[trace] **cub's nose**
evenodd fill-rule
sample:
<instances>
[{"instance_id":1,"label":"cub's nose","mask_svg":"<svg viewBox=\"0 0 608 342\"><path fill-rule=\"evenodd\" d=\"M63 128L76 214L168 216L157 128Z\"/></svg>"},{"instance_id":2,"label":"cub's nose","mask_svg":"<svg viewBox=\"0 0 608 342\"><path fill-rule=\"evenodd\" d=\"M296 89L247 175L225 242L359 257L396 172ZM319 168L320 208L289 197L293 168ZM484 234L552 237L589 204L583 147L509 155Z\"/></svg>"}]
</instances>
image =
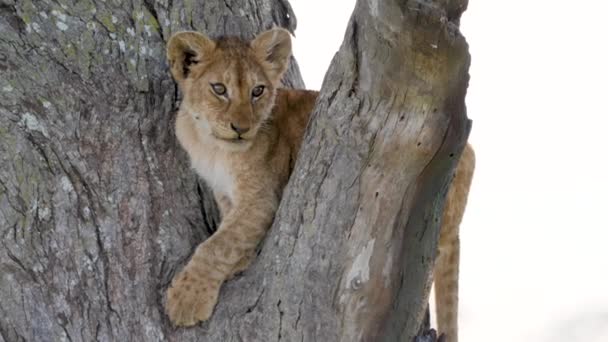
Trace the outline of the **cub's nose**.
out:
<instances>
[{"instance_id":1,"label":"cub's nose","mask_svg":"<svg viewBox=\"0 0 608 342\"><path fill-rule=\"evenodd\" d=\"M230 125L231 129L235 131L236 133L240 135L244 134L250 130L250 127L244 126L238 126L231 123Z\"/></svg>"}]
</instances>

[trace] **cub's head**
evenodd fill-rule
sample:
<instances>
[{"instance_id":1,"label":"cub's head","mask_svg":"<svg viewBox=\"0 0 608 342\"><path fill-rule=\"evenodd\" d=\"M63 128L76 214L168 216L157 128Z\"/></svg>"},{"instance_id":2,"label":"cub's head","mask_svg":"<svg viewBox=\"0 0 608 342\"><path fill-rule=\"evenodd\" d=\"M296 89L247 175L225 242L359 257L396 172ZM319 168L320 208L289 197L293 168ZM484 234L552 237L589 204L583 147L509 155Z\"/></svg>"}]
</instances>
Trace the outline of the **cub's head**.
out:
<instances>
[{"instance_id":1,"label":"cub's head","mask_svg":"<svg viewBox=\"0 0 608 342\"><path fill-rule=\"evenodd\" d=\"M234 37L212 40L199 33L189 31L177 33L170 38L167 47L167 56L173 77L178 83L184 95L181 107L183 115L191 115L203 134L207 134L213 138L223 147L236 150L247 148L270 115L274 103L276 90L287 67L291 53L291 41L289 32L283 29L275 28L260 34L254 40L247 42Z\"/></svg>"}]
</instances>

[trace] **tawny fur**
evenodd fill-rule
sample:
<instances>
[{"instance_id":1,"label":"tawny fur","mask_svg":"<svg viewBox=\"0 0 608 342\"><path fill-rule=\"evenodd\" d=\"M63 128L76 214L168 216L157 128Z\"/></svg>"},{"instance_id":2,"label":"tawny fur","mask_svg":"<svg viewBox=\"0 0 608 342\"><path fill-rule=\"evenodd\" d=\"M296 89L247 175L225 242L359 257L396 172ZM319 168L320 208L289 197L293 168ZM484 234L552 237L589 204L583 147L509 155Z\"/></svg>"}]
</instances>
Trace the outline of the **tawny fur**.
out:
<instances>
[{"instance_id":1,"label":"tawny fur","mask_svg":"<svg viewBox=\"0 0 608 342\"><path fill-rule=\"evenodd\" d=\"M188 264L173 280L167 292L166 310L171 321L177 326L191 326L210 317L217 300L221 284L235 274L247 268L258 244L271 224L283 190L293 167L308 120L318 94L313 91L279 89L281 78L287 67L291 51L290 35L286 30L276 28L258 35L253 41L247 42L234 38L224 38L213 41L196 32L180 32L173 36L168 43L167 54L172 73L184 95L176 123L176 132L179 142L189 155L194 169L211 186L220 208L222 219L218 231L198 247ZM440 254L435 271L437 284L441 284L441 302L438 306L440 331L449 334L452 342L456 334L458 255L458 226L462 217L474 164L472 149L468 145L459 164L447 201L441 235ZM253 96L257 86L265 86L261 96ZM224 86L225 94L219 94L213 86Z\"/></svg>"},{"instance_id":2,"label":"tawny fur","mask_svg":"<svg viewBox=\"0 0 608 342\"><path fill-rule=\"evenodd\" d=\"M460 249L459 228L464 213L475 166L475 157L474 152L470 145L466 145L456 169L454 178L448 192L442 220L438 250L438 254L434 270L434 281L438 330L439 334L445 334L448 342L458 342L458 289Z\"/></svg>"}]
</instances>

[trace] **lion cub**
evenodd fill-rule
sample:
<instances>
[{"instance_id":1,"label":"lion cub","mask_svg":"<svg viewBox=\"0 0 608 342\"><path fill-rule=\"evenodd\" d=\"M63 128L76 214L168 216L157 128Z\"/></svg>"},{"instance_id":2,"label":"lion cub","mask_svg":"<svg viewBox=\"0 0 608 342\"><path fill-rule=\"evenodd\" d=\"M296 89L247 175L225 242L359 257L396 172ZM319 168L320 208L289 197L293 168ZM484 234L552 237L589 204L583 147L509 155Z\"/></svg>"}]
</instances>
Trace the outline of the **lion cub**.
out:
<instances>
[{"instance_id":1,"label":"lion cub","mask_svg":"<svg viewBox=\"0 0 608 342\"><path fill-rule=\"evenodd\" d=\"M172 74L184 94L176 122L176 133L179 141L188 154L197 173L211 186L221 211L222 221L217 232L198 246L190 261L174 279L167 293L167 312L171 321L177 326L191 326L210 317L217 300L222 283L248 266L258 244L271 224L298 152L308 120L318 94L312 91L279 89L281 78L287 67L291 51L290 33L284 29L276 28L262 33L249 43L236 38L222 38L214 41L197 32L179 32L168 41L167 53ZM457 333L458 265L459 261L459 225L464 211L475 164L473 150L467 145L458 165L455 176L446 200L439 244L439 256L434 270L439 331L447 334L450 341L456 341Z\"/></svg>"},{"instance_id":2,"label":"lion cub","mask_svg":"<svg viewBox=\"0 0 608 342\"><path fill-rule=\"evenodd\" d=\"M318 92L279 89L281 78L287 67L291 53L291 41L289 31L276 28L258 35L251 43L235 38L224 38L214 41L197 32L179 32L168 41L167 52L172 74L184 94L176 122L176 132L179 142L189 155L194 168L212 189L220 208L222 220L217 232L198 246L190 261L174 279L167 293L167 312L172 322L177 325L189 326L208 319L216 303L220 287L224 281L248 266L258 244L271 224L283 189L290 175L309 116Z\"/></svg>"}]
</instances>

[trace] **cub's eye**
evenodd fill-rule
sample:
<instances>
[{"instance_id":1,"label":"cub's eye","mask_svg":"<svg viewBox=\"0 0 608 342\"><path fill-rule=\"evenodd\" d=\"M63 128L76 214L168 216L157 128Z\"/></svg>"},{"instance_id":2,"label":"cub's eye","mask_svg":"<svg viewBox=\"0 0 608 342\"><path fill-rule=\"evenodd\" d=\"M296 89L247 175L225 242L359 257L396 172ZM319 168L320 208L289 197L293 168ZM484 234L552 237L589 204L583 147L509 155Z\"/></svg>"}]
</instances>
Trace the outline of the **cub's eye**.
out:
<instances>
[{"instance_id":1,"label":"cub's eye","mask_svg":"<svg viewBox=\"0 0 608 342\"><path fill-rule=\"evenodd\" d=\"M255 98L259 97L263 94L265 87L263 85L259 85L259 86L254 87L252 91L252 96Z\"/></svg>"},{"instance_id":2,"label":"cub's eye","mask_svg":"<svg viewBox=\"0 0 608 342\"><path fill-rule=\"evenodd\" d=\"M226 86L221 83L213 83L215 84L211 84L211 86L213 90L216 94L221 96L226 94Z\"/></svg>"}]
</instances>

